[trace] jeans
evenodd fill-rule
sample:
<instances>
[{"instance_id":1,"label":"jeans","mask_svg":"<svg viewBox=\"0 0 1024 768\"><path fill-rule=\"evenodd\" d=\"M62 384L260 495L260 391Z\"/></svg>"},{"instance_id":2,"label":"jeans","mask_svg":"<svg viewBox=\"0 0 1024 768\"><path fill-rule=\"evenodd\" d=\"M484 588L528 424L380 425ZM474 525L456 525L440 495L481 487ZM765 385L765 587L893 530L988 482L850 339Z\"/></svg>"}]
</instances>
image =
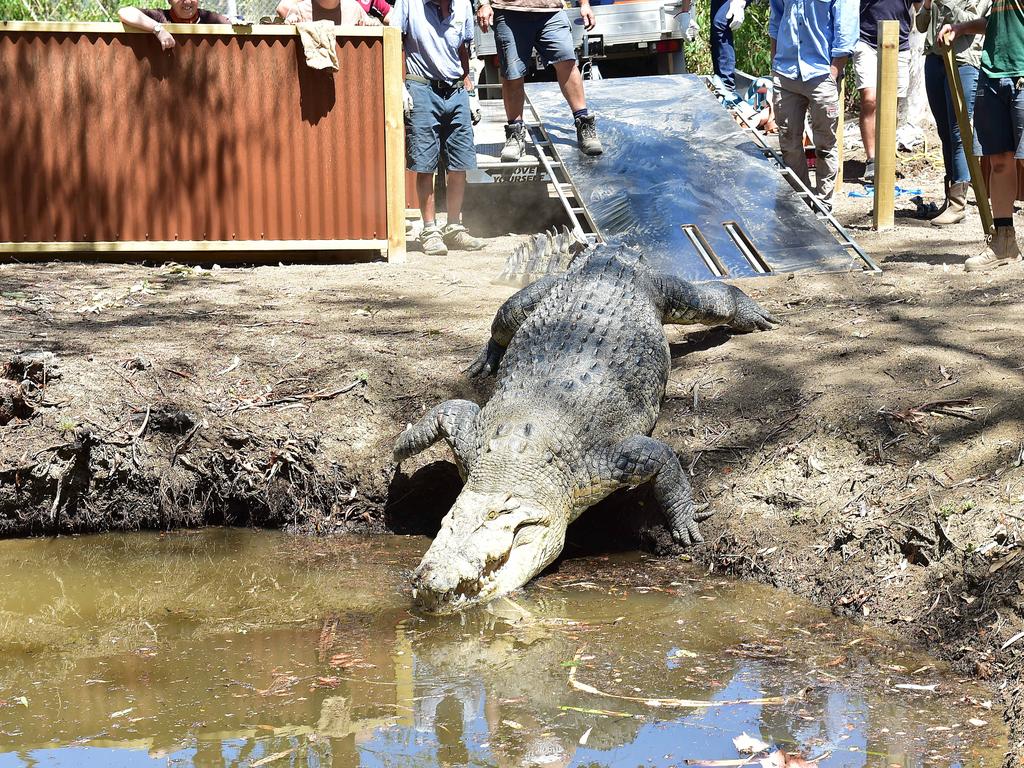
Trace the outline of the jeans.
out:
<instances>
[{"instance_id":1,"label":"jeans","mask_svg":"<svg viewBox=\"0 0 1024 768\"><path fill-rule=\"evenodd\" d=\"M935 120L942 146L946 181L953 183L970 182L970 175L958 124L953 106L951 93L942 56L930 54L925 57L924 69L926 92L930 108ZM975 67L968 65L959 65L958 69L963 89L969 120L973 120L975 99L975 93L979 70Z\"/></svg>"},{"instance_id":2,"label":"jeans","mask_svg":"<svg viewBox=\"0 0 1024 768\"><path fill-rule=\"evenodd\" d=\"M728 89L733 90L735 86L734 76L736 60L736 56L733 38L733 32L726 17L730 6L729 0L711 0L711 25L710 36L713 71Z\"/></svg>"}]
</instances>

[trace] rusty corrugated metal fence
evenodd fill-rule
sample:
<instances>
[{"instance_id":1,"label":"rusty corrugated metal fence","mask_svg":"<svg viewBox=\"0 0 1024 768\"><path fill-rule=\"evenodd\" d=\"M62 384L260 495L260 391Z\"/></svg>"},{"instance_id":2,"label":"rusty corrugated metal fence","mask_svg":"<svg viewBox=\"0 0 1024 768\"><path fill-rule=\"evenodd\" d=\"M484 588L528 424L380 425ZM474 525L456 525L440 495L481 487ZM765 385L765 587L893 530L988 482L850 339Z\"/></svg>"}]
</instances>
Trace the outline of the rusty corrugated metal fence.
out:
<instances>
[{"instance_id":1,"label":"rusty corrugated metal fence","mask_svg":"<svg viewBox=\"0 0 1024 768\"><path fill-rule=\"evenodd\" d=\"M400 37L396 30L377 28L337 29L338 73L307 68L293 27L169 27L179 44L165 53L152 35L126 33L115 24L7 24L0 24L0 89L4 106L0 129L0 249L8 251L196 249L261 250L371 248L404 254L404 150L402 142Z\"/></svg>"}]
</instances>

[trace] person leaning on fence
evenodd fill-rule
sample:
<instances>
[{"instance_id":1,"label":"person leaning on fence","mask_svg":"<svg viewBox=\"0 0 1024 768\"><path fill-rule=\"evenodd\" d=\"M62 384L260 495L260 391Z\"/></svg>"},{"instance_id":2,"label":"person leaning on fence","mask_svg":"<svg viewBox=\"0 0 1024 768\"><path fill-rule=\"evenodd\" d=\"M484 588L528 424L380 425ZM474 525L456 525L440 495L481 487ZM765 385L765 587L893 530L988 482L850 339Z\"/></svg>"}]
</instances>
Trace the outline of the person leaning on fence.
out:
<instances>
[{"instance_id":1,"label":"person leaning on fence","mask_svg":"<svg viewBox=\"0 0 1024 768\"><path fill-rule=\"evenodd\" d=\"M958 223L966 217L967 196L970 185L970 174L943 59L946 47L937 42L938 31L945 26L964 22L988 15L991 0L925 0L916 18L917 30L926 33L924 74L928 103L935 120L942 147L945 176L945 200L939 211L931 220L932 225L938 227ZM969 120L973 120L975 92L984 36L965 34L958 37L953 46L954 59L962 85Z\"/></svg>"},{"instance_id":2,"label":"person leaning on fence","mask_svg":"<svg viewBox=\"0 0 1024 768\"><path fill-rule=\"evenodd\" d=\"M403 31L406 69L405 91L407 168L416 173L416 189L423 221L421 241L425 254L443 255L449 250L477 250L483 247L483 241L470 235L461 224L461 211L466 185L466 170L476 169L476 152L468 91L473 87L469 72L470 45L473 39L473 11L469 0L398 0L389 23ZM437 226L433 175L439 168L443 145L447 166L447 223L443 230Z\"/></svg>"},{"instance_id":3,"label":"person leaning on fence","mask_svg":"<svg viewBox=\"0 0 1024 768\"><path fill-rule=\"evenodd\" d=\"M386 0L281 0L276 9L277 16L286 23L299 23L327 19L341 25L352 23L358 26L367 25L388 24L392 7Z\"/></svg>"},{"instance_id":4,"label":"person leaning on fence","mask_svg":"<svg viewBox=\"0 0 1024 768\"><path fill-rule=\"evenodd\" d=\"M809 112L816 159L816 194L829 209L839 168L836 134L840 106L838 81L858 39L858 0L770 0L769 34L771 41L775 114L778 126L780 147L786 165L810 188L809 173L803 146L804 123Z\"/></svg>"},{"instance_id":5,"label":"person leaning on fence","mask_svg":"<svg viewBox=\"0 0 1024 768\"><path fill-rule=\"evenodd\" d=\"M157 36L162 49L166 50L174 47L176 42L172 35L164 29L163 25L168 23L181 24L231 24L231 20L224 15L208 10L199 8L197 0L168 0L169 9L142 9L134 7L119 8L118 15L124 25L140 29Z\"/></svg>"},{"instance_id":6,"label":"person leaning on fence","mask_svg":"<svg viewBox=\"0 0 1024 768\"><path fill-rule=\"evenodd\" d=\"M974 105L975 154L988 157L990 161L989 193L995 228L983 252L966 260L966 271L983 271L1021 260L1012 219L1018 186L1017 164L1024 159L1024 0L998 0L992 4L989 17L945 26L939 32L939 43L955 46L957 40L966 35L985 35Z\"/></svg>"},{"instance_id":7,"label":"person leaning on fence","mask_svg":"<svg viewBox=\"0 0 1024 768\"><path fill-rule=\"evenodd\" d=\"M861 100L859 125L867 160L864 176L865 181L874 182L874 165L877 75L878 63L879 26L882 21L895 20L899 22L899 34L897 80L897 98L902 99L907 96L910 77L911 55L909 39L910 27L914 12L920 4L920 0L860 0L860 36L854 48L853 59L856 84Z\"/></svg>"},{"instance_id":8,"label":"person leaning on fence","mask_svg":"<svg viewBox=\"0 0 1024 768\"><path fill-rule=\"evenodd\" d=\"M562 0L478 0L477 20L484 33L493 27L499 59L503 98L507 121L505 128L506 140L500 156L503 162L517 162L525 152L526 132L523 117L525 98L524 81L535 47L545 63L553 66L562 93L573 115L579 149L586 155L599 155L604 151L597 132L595 116L588 111L582 76L577 66L574 42L570 24ZM580 0L579 9L582 22L587 31L594 29L595 19L589 0Z\"/></svg>"}]
</instances>

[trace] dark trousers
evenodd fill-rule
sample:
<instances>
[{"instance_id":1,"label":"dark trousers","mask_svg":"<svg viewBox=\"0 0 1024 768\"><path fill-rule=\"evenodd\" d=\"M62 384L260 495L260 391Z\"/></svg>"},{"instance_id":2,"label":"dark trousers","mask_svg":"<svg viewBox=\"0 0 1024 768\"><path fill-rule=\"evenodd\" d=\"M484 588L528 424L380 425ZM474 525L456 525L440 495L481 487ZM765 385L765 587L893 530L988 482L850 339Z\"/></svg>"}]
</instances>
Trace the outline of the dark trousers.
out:
<instances>
[{"instance_id":1,"label":"dark trousers","mask_svg":"<svg viewBox=\"0 0 1024 768\"><path fill-rule=\"evenodd\" d=\"M713 70L727 88L734 89L735 85L734 76L736 61L736 56L733 38L733 32L726 17L729 7L729 0L712 0L710 8L711 16L711 28L710 33Z\"/></svg>"},{"instance_id":2,"label":"dark trousers","mask_svg":"<svg viewBox=\"0 0 1024 768\"><path fill-rule=\"evenodd\" d=\"M925 57L924 69L926 93L930 108L934 117L942 146L946 180L952 183L970 181L970 176L959 128L954 109L949 85L943 60L939 55L930 54ZM977 68L961 64L958 68L969 118L973 120L976 85L979 72Z\"/></svg>"}]
</instances>

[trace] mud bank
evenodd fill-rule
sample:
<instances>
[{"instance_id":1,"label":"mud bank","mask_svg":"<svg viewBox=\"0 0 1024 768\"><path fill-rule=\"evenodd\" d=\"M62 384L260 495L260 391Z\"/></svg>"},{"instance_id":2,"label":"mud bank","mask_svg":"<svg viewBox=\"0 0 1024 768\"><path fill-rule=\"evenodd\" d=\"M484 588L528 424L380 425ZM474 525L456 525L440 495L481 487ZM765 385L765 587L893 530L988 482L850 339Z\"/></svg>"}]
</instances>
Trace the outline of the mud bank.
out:
<instances>
[{"instance_id":1,"label":"mud bank","mask_svg":"<svg viewBox=\"0 0 1024 768\"><path fill-rule=\"evenodd\" d=\"M389 455L395 436L430 405L455 396L482 401L488 395L460 373L484 343L492 314L511 289L489 284L514 238L501 238L482 253L430 261L414 254L410 265L294 266L223 270L95 264L0 265L0 316L4 317L0 369L0 537L221 524L290 527L319 534L343 531L431 532L459 488L449 457L437 448L396 472ZM1024 691L1020 682L1024 623L1024 361L1019 330L1024 311L1024 267L1005 268L990 276L964 274L956 266L975 239L968 229L923 240L907 223L895 235L863 237L887 269L881 277L830 276L748 282L744 287L786 324L772 333L738 337L719 330L669 329L674 368L656 435L675 447L692 474L695 490L718 511L703 527L708 545L688 554L714 570L740 574L803 594L836 611L891 627L953 662L961 673L985 679L1006 698L1013 737L1006 765L1024 765ZM566 556L623 541L665 554L674 554L643 492L619 497L590 512L572 531ZM17 358L37 350L55 357Z\"/></svg>"}]
</instances>

